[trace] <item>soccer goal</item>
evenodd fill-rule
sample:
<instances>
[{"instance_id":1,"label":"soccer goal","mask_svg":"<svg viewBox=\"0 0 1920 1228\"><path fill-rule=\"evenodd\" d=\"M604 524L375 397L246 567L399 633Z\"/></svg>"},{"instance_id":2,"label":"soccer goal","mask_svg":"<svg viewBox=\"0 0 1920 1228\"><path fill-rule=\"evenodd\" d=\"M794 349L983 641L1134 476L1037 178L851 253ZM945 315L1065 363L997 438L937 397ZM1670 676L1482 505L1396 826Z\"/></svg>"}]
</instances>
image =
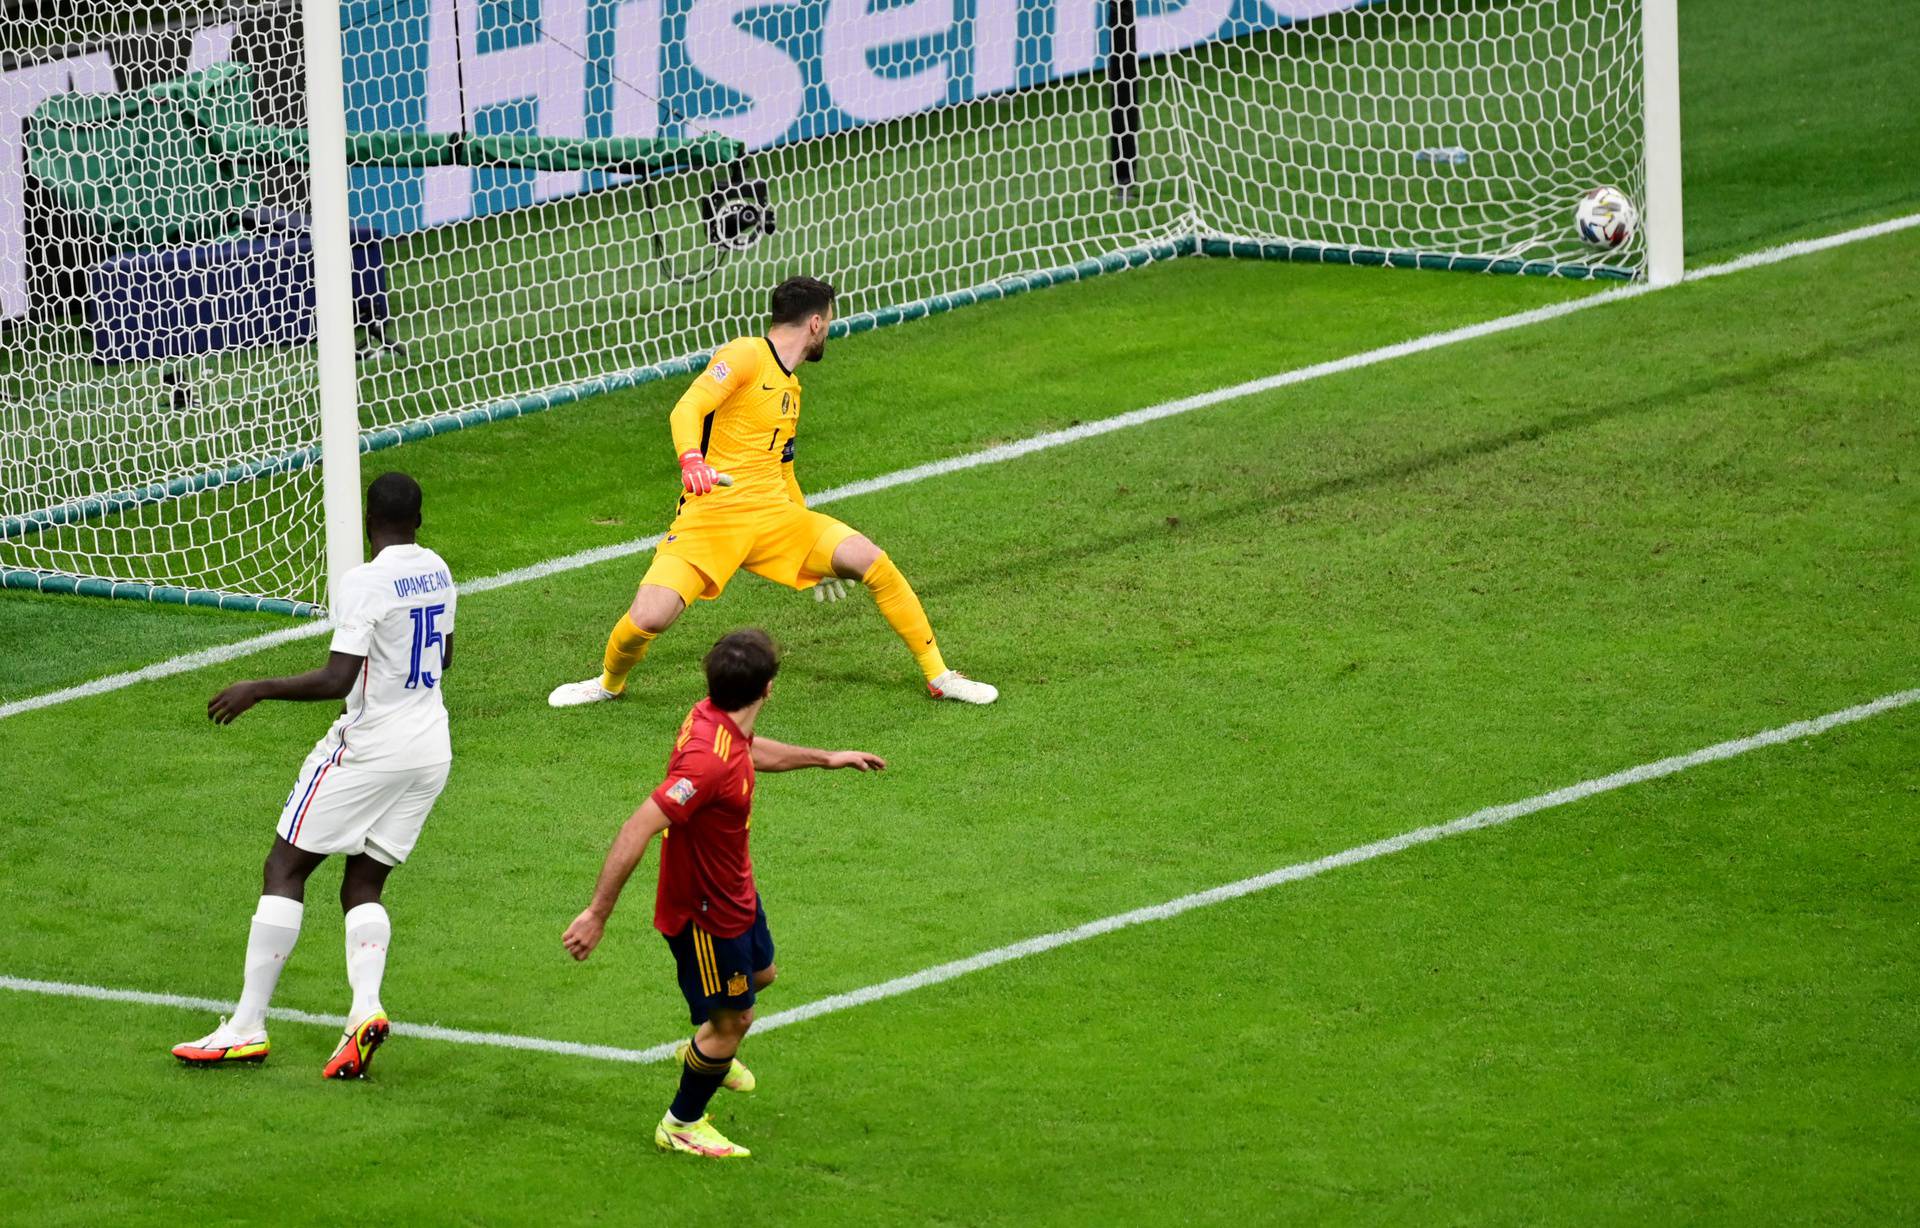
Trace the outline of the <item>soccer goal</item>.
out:
<instances>
[{"instance_id":1,"label":"soccer goal","mask_svg":"<svg viewBox=\"0 0 1920 1228\"><path fill-rule=\"evenodd\" d=\"M696 370L713 346L759 327L767 287L795 271L827 275L844 291L838 332L855 332L1169 258L1204 256L1670 282L1681 274L1676 0L972 0L807 0L780 7L730 0L282 0L256 4L7 0L0 66L0 584L319 615L330 581L359 560L359 454ZM1573 225L1577 197L1602 185L1626 195L1642 221L1618 247L1590 246Z\"/></svg>"}]
</instances>

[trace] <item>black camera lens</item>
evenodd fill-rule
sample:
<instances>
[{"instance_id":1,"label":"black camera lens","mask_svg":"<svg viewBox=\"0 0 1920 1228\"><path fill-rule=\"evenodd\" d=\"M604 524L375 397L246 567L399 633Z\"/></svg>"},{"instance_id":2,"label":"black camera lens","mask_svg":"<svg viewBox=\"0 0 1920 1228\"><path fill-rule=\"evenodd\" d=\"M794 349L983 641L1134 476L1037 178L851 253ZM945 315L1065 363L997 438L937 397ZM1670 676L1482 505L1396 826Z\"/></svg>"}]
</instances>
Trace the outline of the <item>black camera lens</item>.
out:
<instances>
[{"instance_id":1,"label":"black camera lens","mask_svg":"<svg viewBox=\"0 0 1920 1228\"><path fill-rule=\"evenodd\" d=\"M728 251L744 251L750 249L763 237L775 233L776 225L774 213L770 206L767 182L759 179L745 180L736 165L730 176L716 177L713 189L699 203L711 246Z\"/></svg>"}]
</instances>

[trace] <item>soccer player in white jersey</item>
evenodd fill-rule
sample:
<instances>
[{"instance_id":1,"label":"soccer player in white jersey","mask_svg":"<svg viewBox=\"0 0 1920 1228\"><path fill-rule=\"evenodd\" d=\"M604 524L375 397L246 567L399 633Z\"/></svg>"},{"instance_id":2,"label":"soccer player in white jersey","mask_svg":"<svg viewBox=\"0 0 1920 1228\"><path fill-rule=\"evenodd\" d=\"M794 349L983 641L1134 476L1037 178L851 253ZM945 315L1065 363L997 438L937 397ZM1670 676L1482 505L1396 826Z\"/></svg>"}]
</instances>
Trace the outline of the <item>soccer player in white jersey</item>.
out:
<instances>
[{"instance_id":1,"label":"soccer player in white jersey","mask_svg":"<svg viewBox=\"0 0 1920 1228\"><path fill-rule=\"evenodd\" d=\"M370 484L365 523L374 558L348 573L337 596L328 664L302 675L233 683L208 702L209 717L227 725L260 700L345 701L344 711L308 756L280 816L247 946L243 989L234 1013L207 1036L173 1047L173 1055L190 1064L263 1061L269 1054L266 1013L275 984L300 932L306 879L328 855L347 856L340 896L345 916L346 966L353 999L346 1032L322 1072L326 1078L361 1078L391 1026L379 999L391 929L379 897L390 870L408 857L447 778L452 755L440 682L452 663L456 593L447 563L414 540L421 521L421 488L406 474L386 473Z\"/></svg>"}]
</instances>

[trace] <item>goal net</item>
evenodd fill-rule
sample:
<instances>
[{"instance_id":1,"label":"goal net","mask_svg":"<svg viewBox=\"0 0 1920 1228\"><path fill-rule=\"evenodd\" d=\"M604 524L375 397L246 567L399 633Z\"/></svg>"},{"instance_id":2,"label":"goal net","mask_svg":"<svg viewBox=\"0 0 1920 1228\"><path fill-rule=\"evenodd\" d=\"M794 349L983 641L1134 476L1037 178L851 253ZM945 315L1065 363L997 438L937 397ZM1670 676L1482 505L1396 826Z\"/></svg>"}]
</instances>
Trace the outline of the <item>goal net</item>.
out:
<instances>
[{"instance_id":1,"label":"goal net","mask_svg":"<svg viewBox=\"0 0 1920 1228\"><path fill-rule=\"evenodd\" d=\"M385 0L341 6L359 426L363 451L499 420L695 369L707 350L761 326L767 288L803 270L837 283L846 332L1166 258L1209 255L1619 277L1643 272L1642 238L1607 253L1582 246L1571 220L1577 194L1602 183L1645 196L1640 0L1156 0L811 0L780 6L722 0ZM298 5L11 0L0 59L0 583L318 613L326 591L302 26Z\"/></svg>"},{"instance_id":2,"label":"goal net","mask_svg":"<svg viewBox=\"0 0 1920 1228\"><path fill-rule=\"evenodd\" d=\"M1482 0L1476 3L1421 0L1352 7L1323 19L1195 49L1175 58L1182 127L1193 136L1185 170L1193 179L1194 225L1201 234L1296 246L1307 259L1344 258L1469 269L1634 275L1643 267L1643 242L1637 234L1623 249L1599 253L1582 243L1572 222L1576 198L1591 187L1607 185L1644 200L1643 120L1639 0Z\"/></svg>"}]
</instances>

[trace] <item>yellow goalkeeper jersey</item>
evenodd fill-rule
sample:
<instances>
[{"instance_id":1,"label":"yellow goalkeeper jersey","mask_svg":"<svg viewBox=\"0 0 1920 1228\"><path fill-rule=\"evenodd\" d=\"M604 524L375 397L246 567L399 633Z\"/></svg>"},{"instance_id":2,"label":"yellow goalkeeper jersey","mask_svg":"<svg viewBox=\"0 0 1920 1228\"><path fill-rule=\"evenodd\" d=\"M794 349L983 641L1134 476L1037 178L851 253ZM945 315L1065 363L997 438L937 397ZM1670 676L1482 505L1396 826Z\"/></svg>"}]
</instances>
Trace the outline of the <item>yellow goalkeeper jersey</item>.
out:
<instances>
[{"instance_id":1,"label":"yellow goalkeeper jersey","mask_svg":"<svg viewBox=\"0 0 1920 1228\"><path fill-rule=\"evenodd\" d=\"M792 470L801 405L801 385L796 375L784 367L769 339L745 336L723 345L675 406L670 421L676 456L697 447L715 470L731 476L734 484L699 499L732 506L795 502L805 504Z\"/></svg>"}]
</instances>

